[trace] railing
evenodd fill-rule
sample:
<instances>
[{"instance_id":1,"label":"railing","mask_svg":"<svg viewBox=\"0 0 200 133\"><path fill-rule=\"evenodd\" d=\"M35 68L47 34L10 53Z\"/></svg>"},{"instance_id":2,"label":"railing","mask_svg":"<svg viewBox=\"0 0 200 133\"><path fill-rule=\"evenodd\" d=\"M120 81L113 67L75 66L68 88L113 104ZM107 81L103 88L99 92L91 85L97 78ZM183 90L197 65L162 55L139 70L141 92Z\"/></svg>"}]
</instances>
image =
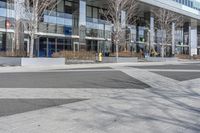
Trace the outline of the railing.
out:
<instances>
[{"instance_id":1,"label":"railing","mask_svg":"<svg viewBox=\"0 0 200 133\"><path fill-rule=\"evenodd\" d=\"M49 11L45 11L44 14L44 22L49 23L63 25L72 26L72 15L70 14L57 12Z\"/></svg>"},{"instance_id":2,"label":"railing","mask_svg":"<svg viewBox=\"0 0 200 133\"><path fill-rule=\"evenodd\" d=\"M99 19L87 17L86 22L87 20L86 25L87 30L86 32L86 36L90 37L103 38L110 39L111 37L112 26L111 23L110 23L107 21Z\"/></svg>"}]
</instances>

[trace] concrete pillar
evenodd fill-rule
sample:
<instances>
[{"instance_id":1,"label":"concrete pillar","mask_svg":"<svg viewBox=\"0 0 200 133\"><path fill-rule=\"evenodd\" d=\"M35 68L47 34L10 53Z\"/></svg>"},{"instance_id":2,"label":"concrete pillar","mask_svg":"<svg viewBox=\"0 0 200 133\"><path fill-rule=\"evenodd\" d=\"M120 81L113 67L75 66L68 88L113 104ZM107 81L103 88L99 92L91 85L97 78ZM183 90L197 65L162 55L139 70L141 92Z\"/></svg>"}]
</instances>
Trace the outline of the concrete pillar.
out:
<instances>
[{"instance_id":1,"label":"concrete pillar","mask_svg":"<svg viewBox=\"0 0 200 133\"><path fill-rule=\"evenodd\" d=\"M46 51L46 57L50 56L49 55L49 38L47 36L47 38Z\"/></svg>"},{"instance_id":2,"label":"concrete pillar","mask_svg":"<svg viewBox=\"0 0 200 133\"><path fill-rule=\"evenodd\" d=\"M57 53L58 52L57 47L58 43L58 39L56 37L55 39L55 52Z\"/></svg>"},{"instance_id":3,"label":"concrete pillar","mask_svg":"<svg viewBox=\"0 0 200 133\"><path fill-rule=\"evenodd\" d=\"M79 45L81 45L80 49L81 48L82 49L86 48L86 39L85 41L86 35L86 0L79 0Z\"/></svg>"},{"instance_id":4,"label":"concrete pillar","mask_svg":"<svg viewBox=\"0 0 200 133\"><path fill-rule=\"evenodd\" d=\"M121 24L123 31L124 29L123 35L120 35L124 37L119 39L123 39L124 44L123 45L123 46L126 52L126 47L127 43L126 45L127 41L125 40L127 40L126 35L127 31L126 26L126 12L122 10L121 13ZM117 47L117 49L118 49L118 48Z\"/></svg>"},{"instance_id":5,"label":"concrete pillar","mask_svg":"<svg viewBox=\"0 0 200 133\"><path fill-rule=\"evenodd\" d=\"M149 39L150 43L150 48L154 48L154 42L155 44L154 40L155 34L155 29L154 18L151 14L150 16L150 32L149 30L150 34L150 41ZM150 49L149 48L149 50L150 50Z\"/></svg>"},{"instance_id":6,"label":"concrete pillar","mask_svg":"<svg viewBox=\"0 0 200 133\"><path fill-rule=\"evenodd\" d=\"M15 49L18 50L23 50L24 44L24 28L22 23L21 20L23 17L23 16L25 9L23 7L24 0L15 0L14 3L15 19L15 30L14 28L15 32L14 34L15 38Z\"/></svg>"},{"instance_id":7,"label":"concrete pillar","mask_svg":"<svg viewBox=\"0 0 200 133\"><path fill-rule=\"evenodd\" d=\"M189 38L190 42L189 40L190 44L189 42L190 52L190 56L197 55L197 45L198 41L197 36L197 21L195 20L191 20L191 23L189 29Z\"/></svg>"},{"instance_id":8,"label":"concrete pillar","mask_svg":"<svg viewBox=\"0 0 200 133\"><path fill-rule=\"evenodd\" d=\"M175 23L173 21L172 26L172 54L174 57L175 53L175 46L176 48L175 43Z\"/></svg>"},{"instance_id":9,"label":"concrete pillar","mask_svg":"<svg viewBox=\"0 0 200 133\"><path fill-rule=\"evenodd\" d=\"M39 48L41 47L39 45L40 44L40 38L38 38L36 39L36 54L35 55L37 55L38 58L40 55L39 55ZM28 48L27 48L28 52L27 53L30 53L30 45L28 45ZM30 39L28 38L29 41ZM30 43L29 44L30 44Z\"/></svg>"}]
</instances>

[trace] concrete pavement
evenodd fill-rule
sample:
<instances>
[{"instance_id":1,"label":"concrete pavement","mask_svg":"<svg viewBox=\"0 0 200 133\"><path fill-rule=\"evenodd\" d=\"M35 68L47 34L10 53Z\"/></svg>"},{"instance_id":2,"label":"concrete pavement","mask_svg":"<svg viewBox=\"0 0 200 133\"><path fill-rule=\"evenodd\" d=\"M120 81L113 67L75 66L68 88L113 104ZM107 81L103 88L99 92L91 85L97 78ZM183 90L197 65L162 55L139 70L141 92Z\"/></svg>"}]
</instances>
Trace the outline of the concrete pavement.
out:
<instances>
[{"instance_id":1,"label":"concrete pavement","mask_svg":"<svg viewBox=\"0 0 200 133\"><path fill-rule=\"evenodd\" d=\"M76 72L82 72L86 75L92 73L96 76L96 71L102 74L100 78L106 80L112 77L122 81L121 83L115 82L117 85L122 84L126 84L127 80L131 80L131 84L136 79L145 85L151 86L149 87L143 87L143 89L137 89L137 86L131 85L125 86L121 89L109 81L108 83L102 81L99 88L91 88L84 84L82 88L38 88L40 86L29 88L22 87L20 88L0 88L0 99L23 99L22 101L29 99L37 100L38 99L47 99L52 100L65 99L63 103L46 108L37 109L27 112L13 114L8 116L0 117L0 133L81 133L161 133L200 133L200 87L200 77L196 76L189 80L177 80L178 74L175 74L170 77L157 73L151 71L154 67L150 69L140 69L132 66L144 66L141 62L137 64L129 64L111 65L111 66L104 64L99 67L110 67L113 69L103 69L103 70L95 65L84 66L84 68L93 67L92 71L81 68L76 69ZM46 73L51 72L68 73L66 69L71 70L71 68L62 67L56 68L43 68L37 71ZM67 99L83 99L78 102L66 103ZM164 63L156 63L156 71L161 70L158 66L167 65ZM180 67L175 70L179 71L180 70L186 72L191 70ZM181 63L170 63L169 65L186 65ZM16 72L26 74L25 71L17 69ZM188 67L193 68L195 64L188 63ZM173 68L167 69L162 68L162 71L166 71L168 72ZM147 63L146 66L154 66L155 64L151 63ZM90 76L86 76L78 80L86 79L90 77ZM198 69L193 69L194 72L199 73ZM188 76L193 77L193 74L188 73ZM93 80L87 80L89 84ZM110 83L110 86L103 86ZM92 79L97 77L91 76ZM74 75L70 75L72 79ZM39 101L42 102L46 106L45 102ZM112 73L117 73L117 77L115 74ZM72 87L78 87L76 86L69 86ZM30 69L26 69L27 72Z\"/></svg>"},{"instance_id":2,"label":"concrete pavement","mask_svg":"<svg viewBox=\"0 0 200 133\"><path fill-rule=\"evenodd\" d=\"M0 88L81 88L117 88L121 89L126 88L133 88L142 89L150 87L144 83L125 74L119 71L97 71L100 69L93 71L86 70L88 71L72 71L66 72L68 71L48 72L40 72L8 73L0 73Z\"/></svg>"}]
</instances>

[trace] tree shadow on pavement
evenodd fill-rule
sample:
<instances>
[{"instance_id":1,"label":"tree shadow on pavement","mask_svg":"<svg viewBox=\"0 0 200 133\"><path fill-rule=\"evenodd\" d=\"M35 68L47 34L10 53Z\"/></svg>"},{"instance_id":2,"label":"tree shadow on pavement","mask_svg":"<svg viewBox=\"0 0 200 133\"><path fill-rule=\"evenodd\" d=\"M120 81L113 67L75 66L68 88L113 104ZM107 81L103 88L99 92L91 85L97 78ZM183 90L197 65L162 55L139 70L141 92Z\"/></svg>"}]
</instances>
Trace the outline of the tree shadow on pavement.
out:
<instances>
[{"instance_id":1,"label":"tree shadow on pavement","mask_svg":"<svg viewBox=\"0 0 200 133\"><path fill-rule=\"evenodd\" d=\"M181 94L173 94L177 92L163 92L153 88L154 89L149 89L147 93L139 93L135 92L132 96L128 95L120 94L116 96L111 98L112 103L108 106L102 105L94 106L95 110L97 110L99 114L105 114L113 117L110 120L110 126L117 122L123 125L132 125L136 130L141 123L145 123L142 130L148 129L148 132L181 132L181 131L185 132L200 133L200 103L199 105L200 98L193 94L193 92L189 93ZM104 120L100 120L98 125L102 128L101 126ZM168 127L169 131L164 131L166 127ZM106 129L105 124L103 128ZM156 128L151 128L152 127L158 127Z\"/></svg>"}]
</instances>

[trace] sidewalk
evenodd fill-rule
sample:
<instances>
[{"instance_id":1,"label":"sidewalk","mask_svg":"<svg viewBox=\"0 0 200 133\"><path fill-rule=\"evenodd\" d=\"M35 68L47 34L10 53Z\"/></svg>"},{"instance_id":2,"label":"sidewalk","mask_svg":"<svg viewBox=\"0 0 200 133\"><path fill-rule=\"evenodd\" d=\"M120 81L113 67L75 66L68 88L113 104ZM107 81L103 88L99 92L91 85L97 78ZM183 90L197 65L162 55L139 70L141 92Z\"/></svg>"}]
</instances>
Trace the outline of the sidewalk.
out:
<instances>
[{"instance_id":1,"label":"sidewalk","mask_svg":"<svg viewBox=\"0 0 200 133\"><path fill-rule=\"evenodd\" d=\"M127 67L131 64L114 64L111 66L114 70L123 72L132 77L140 80L151 86L151 88L140 89L134 88L119 89L111 88L51 88L0 88L0 99L12 99L10 100L20 99L26 103L30 103L30 105L34 105L35 100L49 99L49 101L57 99L65 100L74 99L82 99L80 101L47 108L4 117L0 117L0 132L5 133L142 133L200 133L200 96L200 91L198 87L200 84L200 79L190 80L181 82L164 76L153 73L147 70L139 69L131 67ZM80 65L79 68L88 67L99 67L99 65ZM75 68L74 64L69 66L65 66L59 67L68 69ZM101 64L100 67L104 67L109 64ZM148 63L148 65L156 65L153 63ZM58 69L55 67L51 67L51 69ZM30 71L31 68L26 69L26 71ZM38 68L43 70L48 68ZM31 99L32 102L25 101ZM137 62L136 66L141 64ZM191 84L195 82L195 86Z\"/></svg>"},{"instance_id":2,"label":"sidewalk","mask_svg":"<svg viewBox=\"0 0 200 133\"><path fill-rule=\"evenodd\" d=\"M157 65L174 64L191 63L199 63L195 61L185 62L180 61L178 62L171 61L173 62L142 62L126 63L105 63L89 64L76 64L66 65L60 66L62 65L56 66L40 66L28 67L14 66L0 67L0 73L15 72L32 72L48 70L59 69L68 69L85 68L89 68L104 67L121 66L140 66L153 65Z\"/></svg>"}]
</instances>

